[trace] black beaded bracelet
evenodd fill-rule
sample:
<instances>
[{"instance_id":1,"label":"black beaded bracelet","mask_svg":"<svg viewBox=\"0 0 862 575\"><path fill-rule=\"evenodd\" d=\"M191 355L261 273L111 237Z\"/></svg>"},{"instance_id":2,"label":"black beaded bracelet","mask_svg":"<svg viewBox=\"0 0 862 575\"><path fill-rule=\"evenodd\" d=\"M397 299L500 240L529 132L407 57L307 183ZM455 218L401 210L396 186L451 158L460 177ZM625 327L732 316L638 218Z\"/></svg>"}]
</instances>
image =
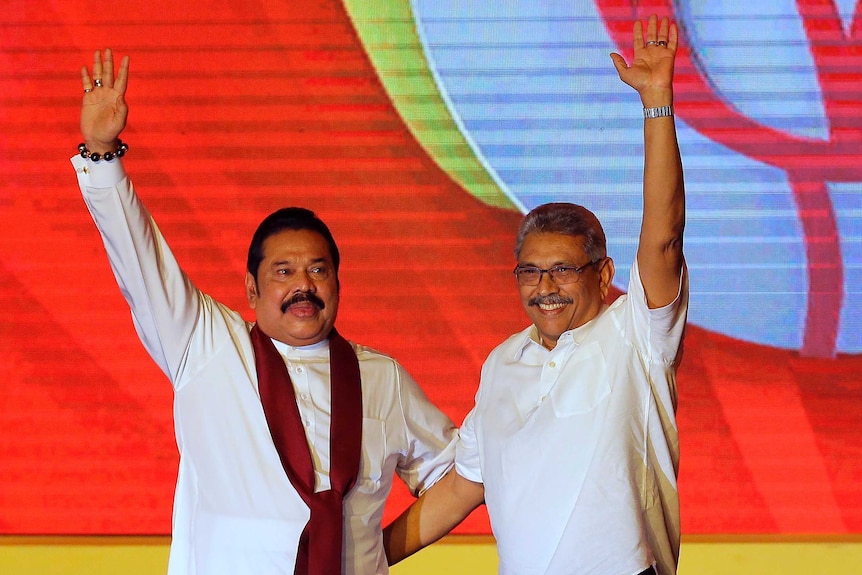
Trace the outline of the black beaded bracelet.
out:
<instances>
[{"instance_id":1,"label":"black beaded bracelet","mask_svg":"<svg viewBox=\"0 0 862 575\"><path fill-rule=\"evenodd\" d=\"M117 157L123 157L130 147L119 138L117 150L113 152L110 151L103 154L89 151L85 143L80 143L78 147L79 152L82 158L88 158L96 162L101 160L110 161Z\"/></svg>"}]
</instances>

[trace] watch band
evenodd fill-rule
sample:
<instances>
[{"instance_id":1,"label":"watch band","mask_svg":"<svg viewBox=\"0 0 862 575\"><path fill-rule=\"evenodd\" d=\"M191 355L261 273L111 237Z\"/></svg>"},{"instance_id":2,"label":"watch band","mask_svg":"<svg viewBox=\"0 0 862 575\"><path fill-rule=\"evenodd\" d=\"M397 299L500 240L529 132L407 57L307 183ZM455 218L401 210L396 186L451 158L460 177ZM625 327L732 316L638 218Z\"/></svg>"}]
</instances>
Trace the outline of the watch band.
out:
<instances>
[{"instance_id":1,"label":"watch band","mask_svg":"<svg viewBox=\"0 0 862 575\"><path fill-rule=\"evenodd\" d=\"M647 108L643 109L644 118L653 118L673 116L673 105L666 105L666 106Z\"/></svg>"}]
</instances>

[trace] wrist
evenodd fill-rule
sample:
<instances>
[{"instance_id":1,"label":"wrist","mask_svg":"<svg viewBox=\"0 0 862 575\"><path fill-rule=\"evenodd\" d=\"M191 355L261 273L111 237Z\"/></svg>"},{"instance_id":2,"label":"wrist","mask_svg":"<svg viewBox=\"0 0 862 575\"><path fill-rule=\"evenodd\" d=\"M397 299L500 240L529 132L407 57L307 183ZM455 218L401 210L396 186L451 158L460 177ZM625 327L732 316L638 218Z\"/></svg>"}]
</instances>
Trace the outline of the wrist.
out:
<instances>
[{"instance_id":1,"label":"wrist","mask_svg":"<svg viewBox=\"0 0 862 575\"><path fill-rule=\"evenodd\" d=\"M658 88L646 90L640 93L640 97L644 108L654 108L673 105L673 92L671 88Z\"/></svg>"},{"instance_id":2,"label":"wrist","mask_svg":"<svg viewBox=\"0 0 862 575\"><path fill-rule=\"evenodd\" d=\"M104 142L98 140L86 139L84 141L85 146L90 153L98 153L102 155L107 152L114 152L119 148L121 141L118 137L112 141Z\"/></svg>"},{"instance_id":3,"label":"wrist","mask_svg":"<svg viewBox=\"0 0 862 575\"><path fill-rule=\"evenodd\" d=\"M674 115L673 105L664 105L666 106L650 107L644 107L643 110L644 118L648 119L666 117L670 117Z\"/></svg>"},{"instance_id":4,"label":"wrist","mask_svg":"<svg viewBox=\"0 0 862 575\"><path fill-rule=\"evenodd\" d=\"M78 147L79 154L83 158L88 158L96 163L101 160L110 161L116 158L123 157L130 147L117 137L113 147L105 147L100 144L97 150L90 149L88 143L80 143Z\"/></svg>"}]
</instances>

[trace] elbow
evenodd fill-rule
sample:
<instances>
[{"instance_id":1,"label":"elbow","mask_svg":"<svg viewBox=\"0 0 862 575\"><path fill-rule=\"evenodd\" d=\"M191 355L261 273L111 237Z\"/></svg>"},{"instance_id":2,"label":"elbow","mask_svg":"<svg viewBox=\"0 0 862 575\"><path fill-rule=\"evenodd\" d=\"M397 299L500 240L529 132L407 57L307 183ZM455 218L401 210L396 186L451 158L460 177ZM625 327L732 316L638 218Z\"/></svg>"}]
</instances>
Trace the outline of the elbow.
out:
<instances>
[{"instance_id":1,"label":"elbow","mask_svg":"<svg viewBox=\"0 0 862 575\"><path fill-rule=\"evenodd\" d=\"M671 256L681 256L683 252L684 235L683 234L683 226L680 225L678 232L671 235L665 243L664 252Z\"/></svg>"}]
</instances>

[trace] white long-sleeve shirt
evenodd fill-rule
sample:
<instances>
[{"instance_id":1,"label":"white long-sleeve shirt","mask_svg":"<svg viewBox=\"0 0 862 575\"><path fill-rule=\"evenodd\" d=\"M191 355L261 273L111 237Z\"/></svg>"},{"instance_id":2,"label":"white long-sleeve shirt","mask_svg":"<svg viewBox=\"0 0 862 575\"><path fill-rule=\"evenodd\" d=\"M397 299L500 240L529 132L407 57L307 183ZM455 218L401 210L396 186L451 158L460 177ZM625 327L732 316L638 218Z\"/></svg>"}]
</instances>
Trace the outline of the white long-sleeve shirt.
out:
<instances>
[{"instance_id":1,"label":"white long-sleeve shirt","mask_svg":"<svg viewBox=\"0 0 862 575\"><path fill-rule=\"evenodd\" d=\"M179 266L159 230L135 193L120 160L95 162L77 156L72 158L84 199L102 237L115 276L132 311L133 323L146 349L169 378L175 391L174 420L180 459L173 515L173 532L168 575L293 575L299 537L310 512L291 484L279 460L262 409L249 330L252 326L237 313L197 290ZM388 570L381 539L381 517L395 472L416 495L431 485L451 467L458 433L451 421L432 404L405 370L392 358L355 343L362 381L363 424L362 455L357 483L344 502L343 574L386 574ZM298 348L276 343L288 366L315 463L318 490L327 488L329 480L329 349L327 344Z\"/></svg>"}]
</instances>

